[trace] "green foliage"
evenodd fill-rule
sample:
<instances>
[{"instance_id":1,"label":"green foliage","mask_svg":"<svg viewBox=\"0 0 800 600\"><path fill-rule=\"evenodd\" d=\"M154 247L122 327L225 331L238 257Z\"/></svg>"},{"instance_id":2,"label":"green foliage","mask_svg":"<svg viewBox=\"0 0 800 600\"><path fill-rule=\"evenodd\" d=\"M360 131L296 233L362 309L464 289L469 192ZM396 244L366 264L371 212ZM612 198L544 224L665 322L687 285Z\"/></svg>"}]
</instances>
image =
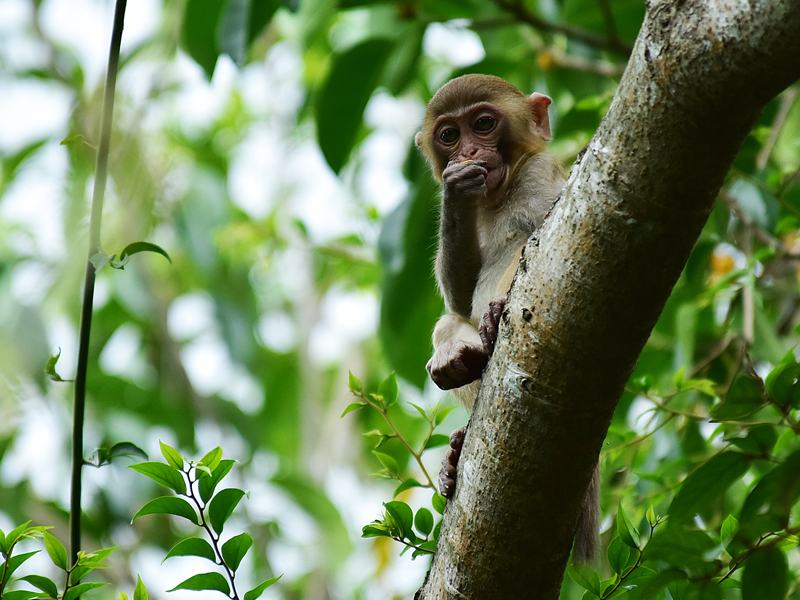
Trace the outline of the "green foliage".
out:
<instances>
[{"instance_id":1,"label":"green foliage","mask_svg":"<svg viewBox=\"0 0 800 600\"><path fill-rule=\"evenodd\" d=\"M508 78L526 92L541 90L552 97L553 152L567 169L591 137L611 101L645 8L641 1L530 3L472 0L298 2L291 0L192 0L165 4L161 22L148 38L123 56L109 172L113 200L104 212L103 242L124 250L93 257L100 286L93 313L89 365L113 362L104 351L122 328L136 332L138 344L131 363L114 372L92 367L86 381L93 436L105 441L85 463L102 467L126 455L149 460L136 443L115 441L121 428L135 430L127 439L150 439L149 429L173 435L179 447L196 448L210 422L242 448L242 475L264 477L263 462L286 501L313 520L320 537L313 578L302 576L287 583L299 598L346 560L352 546L343 518L316 478L328 467L332 415L343 413L366 432L360 457L396 484L382 516L362 532L397 539L415 555L433 551L445 500L434 494L429 508L405 503L415 488L435 488L419 457L447 445L447 435L435 432L451 409L397 401L397 380L380 381L381 374L395 369L402 393L426 386L431 330L443 307L430 271L437 233L437 188L410 138L422 106L443 80L465 72L488 72ZM565 580L563 596L747 600L797 597L798 476L800 472L797 249L800 236L800 102L793 89L769 105L739 152L720 198L623 394L602 454L606 565ZM12 97L17 84L67 92L71 114L50 134L31 131L15 145L3 142L0 181L0 393L11 416L0 438L0 461L16 460L31 406L43 402L60 415L72 389L59 374L73 344L59 339L79 326L77 282L85 268L86 192L95 178L100 87L83 55L48 27L37 27L50 3L35 3L15 31L23 42L7 46L46 49L19 59L3 55ZM248 523L247 534L230 532L229 518L244 492L219 486L234 464L217 448L192 464L163 444L164 463L143 463L138 470L178 495L140 501L136 529L143 545L164 547L167 557L198 556L217 563L215 572L176 586L232 590L223 562L236 572L245 556L268 569L267 546L285 533L283 522ZM323 306L333 293L356 291L380 298L378 334L349 345L347 355L322 366L308 357ZM397 206L378 205L360 185L371 177L362 143L402 129L408 191ZM300 210L306 181L328 177L303 158L300 177L292 177L295 149L308 147L315 134L348 207L325 204L325 221L348 221L345 232L319 235L313 210ZM83 571L102 559L85 559L66 590L38 574L10 580L33 554L15 544L27 525L3 537L4 600L79 595ZM236 380L223 389L197 389L187 355L208 339L255 390L249 405L235 397ZM0 487L0 505L14 523L62 506L36 494L37 465L17 484ZM110 540L129 521L111 490L101 486L84 512L92 539ZM179 44L210 81L222 53L246 70L229 85L221 78L206 88L185 74L175 51ZM413 123L363 124L372 97L416 105ZM202 297L211 323L183 338L171 331L182 299ZM436 30L468 36L482 48L471 65L433 49ZM201 525L209 537L177 540L161 520L138 518L152 511ZM14 207L46 194L55 202L29 223L13 219ZM240 172L258 170L258 210L242 208ZM274 313L290 322L295 337L285 347L268 343ZM344 409L337 404L347 365L359 365L365 384L350 376L354 401ZM32 527L29 537L67 564L58 546ZM139 251L155 251L174 262L129 259ZM381 581L385 551L363 580ZM266 73L268 85L255 93L244 84ZM197 116L211 91L220 108ZM161 73L147 82L136 74L155 65ZM255 600L277 577L243 594ZM247 163L265 145L276 153ZM140 579L133 600L146 600L147 592ZM113 277L105 265L125 269L124 277Z\"/></svg>"},{"instance_id":2,"label":"green foliage","mask_svg":"<svg viewBox=\"0 0 800 600\"><path fill-rule=\"evenodd\" d=\"M320 91L316 104L317 134L320 148L332 170L338 173L344 165L356 140L359 129L361 125L363 112L378 83L382 69L392 48L391 42L383 39L372 39L360 43L335 56L329 74Z\"/></svg>"},{"instance_id":3,"label":"green foliage","mask_svg":"<svg viewBox=\"0 0 800 600\"><path fill-rule=\"evenodd\" d=\"M105 560L116 548L101 549L90 553L81 551L77 553L77 560L70 565L65 547L57 538L47 531L48 527L36 526L31 527L28 522L17 527L6 534L0 530L0 558L4 559L0 567L0 597L15 600L29 600L33 598L60 600L74 600L89 591L105 586L107 582L81 582L87 575L96 569L106 568ZM23 540L41 538L48 555L55 566L64 573L64 582L63 590L59 591L58 586L53 580L46 576L38 574L29 574L12 581L12 576L19 567L39 551L14 554L18 544ZM21 589L9 590L8 586L17 582L26 582L39 591ZM143 600L147 600L146 590L139 579L142 591L139 595Z\"/></svg>"},{"instance_id":4,"label":"green foliage","mask_svg":"<svg viewBox=\"0 0 800 600\"><path fill-rule=\"evenodd\" d=\"M422 461L422 454L427 450L446 444L449 438L441 434L433 434L435 429L451 411L453 407L441 408L438 404L428 411L415 404L410 404L420 415L417 421L424 423L427 433L416 451L390 415L390 407L396 405L398 390L395 373L391 373L379 386L377 393L365 393L361 381L350 372L348 385L350 392L360 400L348 406L341 416L368 406L380 414L389 430L389 434L376 431L366 434L379 440L372 453L384 468L376 476L400 481L393 494L394 500L384 503L386 511L383 517L362 528L362 537L389 537L405 545L404 551L413 549L412 557L434 553L441 520L434 525L433 515L428 508L420 507L415 514L407 503L395 499L402 493L412 488L428 488L434 490L432 505L439 514L443 514L445 499L436 492L436 487ZM426 481L421 483L413 477L408 476L394 457L376 449L391 440L398 440L406 451L402 453L405 464L413 459Z\"/></svg>"},{"instance_id":5,"label":"green foliage","mask_svg":"<svg viewBox=\"0 0 800 600\"><path fill-rule=\"evenodd\" d=\"M209 541L201 538L191 537L180 540L167 554L164 559L181 556L196 556L210 560L221 568L224 572L214 571L193 575L169 590L219 591L231 598L239 599L235 577L242 560L253 544L253 538L247 533L237 534L222 542L223 529L245 492L237 488L226 488L215 493L216 486L229 472L234 461L222 459L222 450L218 447L210 451L197 461L183 457L177 450L160 441L161 451L167 463L141 463L129 467L177 493L178 497L173 496L157 498L149 502L137 512L133 519L152 514L167 514L185 518L205 531ZM281 577L276 577L260 584L246 593L244 599L254 600Z\"/></svg>"}]
</instances>

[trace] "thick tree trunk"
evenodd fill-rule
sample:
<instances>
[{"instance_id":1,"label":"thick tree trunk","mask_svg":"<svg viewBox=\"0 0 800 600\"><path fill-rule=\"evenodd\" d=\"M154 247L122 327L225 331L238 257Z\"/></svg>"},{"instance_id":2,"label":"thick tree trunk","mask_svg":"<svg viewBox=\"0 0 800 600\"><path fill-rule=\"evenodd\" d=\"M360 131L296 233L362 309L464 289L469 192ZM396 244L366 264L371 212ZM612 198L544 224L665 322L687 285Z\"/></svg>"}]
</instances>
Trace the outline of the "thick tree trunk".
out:
<instances>
[{"instance_id":1,"label":"thick tree trunk","mask_svg":"<svg viewBox=\"0 0 800 600\"><path fill-rule=\"evenodd\" d=\"M484 378L460 462L456 495L447 507L438 550L420 598L467 598L474 600L518 598L557 599L584 493L618 399L640 352L704 224L736 152L767 102L800 76L800 1L794 0L650 1L647 15L619 89L606 117L572 172L563 195L535 241L528 245L504 316L497 348Z\"/></svg>"}]
</instances>

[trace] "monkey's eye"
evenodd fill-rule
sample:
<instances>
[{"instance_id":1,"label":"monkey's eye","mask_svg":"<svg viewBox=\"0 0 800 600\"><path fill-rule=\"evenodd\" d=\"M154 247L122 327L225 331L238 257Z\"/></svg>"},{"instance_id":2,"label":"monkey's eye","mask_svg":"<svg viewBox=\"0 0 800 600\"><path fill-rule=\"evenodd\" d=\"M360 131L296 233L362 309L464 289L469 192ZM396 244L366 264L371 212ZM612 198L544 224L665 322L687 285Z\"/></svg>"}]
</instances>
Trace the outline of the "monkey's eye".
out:
<instances>
[{"instance_id":1,"label":"monkey's eye","mask_svg":"<svg viewBox=\"0 0 800 600\"><path fill-rule=\"evenodd\" d=\"M483 116L476 121L473 128L477 131L483 132L490 131L494 127L496 122L494 118L490 116Z\"/></svg>"},{"instance_id":2,"label":"monkey's eye","mask_svg":"<svg viewBox=\"0 0 800 600\"><path fill-rule=\"evenodd\" d=\"M456 141L459 137L459 132L457 128L449 127L442 131L440 135L441 141L446 144L451 144Z\"/></svg>"}]
</instances>

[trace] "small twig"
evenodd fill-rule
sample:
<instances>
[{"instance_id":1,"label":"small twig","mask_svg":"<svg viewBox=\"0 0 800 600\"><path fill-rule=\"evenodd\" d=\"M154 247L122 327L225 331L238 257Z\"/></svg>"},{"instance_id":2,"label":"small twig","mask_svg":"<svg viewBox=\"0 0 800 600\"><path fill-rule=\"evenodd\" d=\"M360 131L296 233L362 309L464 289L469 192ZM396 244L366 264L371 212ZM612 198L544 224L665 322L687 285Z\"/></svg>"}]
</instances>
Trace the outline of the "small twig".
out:
<instances>
[{"instance_id":1,"label":"small twig","mask_svg":"<svg viewBox=\"0 0 800 600\"><path fill-rule=\"evenodd\" d=\"M565 53L555 47L551 46L539 53L537 61L540 66L544 69L555 67L560 67L572 69L577 71L595 73L609 77L620 78L624 70L625 66L612 63L607 61L591 59L589 58Z\"/></svg>"},{"instance_id":2,"label":"small twig","mask_svg":"<svg viewBox=\"0 0 800 600\"><path fill-rule=\"evenodd\" d=\"M611 7L610 0L598 0L598 5L604 21L608 35L611 39L619 41L619 37Z\"/></svg>"}]
</instances>

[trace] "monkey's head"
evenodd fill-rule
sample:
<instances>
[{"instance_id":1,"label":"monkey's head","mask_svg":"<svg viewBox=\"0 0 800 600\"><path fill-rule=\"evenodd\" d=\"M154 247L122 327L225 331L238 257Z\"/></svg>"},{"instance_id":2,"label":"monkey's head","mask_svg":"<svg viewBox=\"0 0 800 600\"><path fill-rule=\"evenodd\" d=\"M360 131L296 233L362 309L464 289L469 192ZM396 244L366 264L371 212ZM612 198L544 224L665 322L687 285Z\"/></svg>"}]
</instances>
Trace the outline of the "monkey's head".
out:
<instances>
[{"instance_id":1,"label":"monkey's head","mask_svg":"<svg viewBox=\"0 0 800 600\"><path fill-rule=\"evenodd\" d=\"M547 109L552 99L537 92L528 97L505 80L495 76L472 74L452 79L436 93L427 107L421 131L416 134L415 141L430 165L435 179L441 183L443 170L451 163L477 160L482 161L489 172L486 182L487 190L490 195L502 190L524 158L542 151L545 141L551 138Z\"/></svg>"}]
</instances>

